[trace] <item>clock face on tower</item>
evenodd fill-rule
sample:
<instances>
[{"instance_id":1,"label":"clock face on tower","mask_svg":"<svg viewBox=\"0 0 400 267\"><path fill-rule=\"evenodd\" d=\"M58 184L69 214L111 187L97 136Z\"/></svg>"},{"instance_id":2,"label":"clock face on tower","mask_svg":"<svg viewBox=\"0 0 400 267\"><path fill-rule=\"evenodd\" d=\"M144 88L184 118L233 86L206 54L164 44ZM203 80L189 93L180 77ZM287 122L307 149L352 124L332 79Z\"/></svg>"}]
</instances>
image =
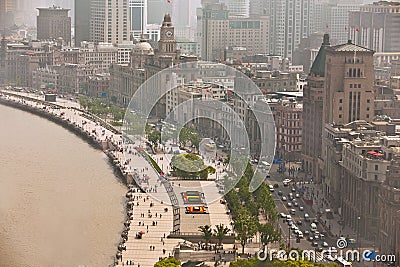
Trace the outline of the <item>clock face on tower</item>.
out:
<instances>
[{"instance_id":1,"label":"clock face on tower","mask_svg":"<svg viewBox=\"0 0 400 267\"><path fill-rule=\"evenodd\" d=\"M166 37L170 38L171 36L172 38L173 34L172 32L168 30L168 32L167 30L165 34L166 36Z\"/></svg>"}]
</instances>

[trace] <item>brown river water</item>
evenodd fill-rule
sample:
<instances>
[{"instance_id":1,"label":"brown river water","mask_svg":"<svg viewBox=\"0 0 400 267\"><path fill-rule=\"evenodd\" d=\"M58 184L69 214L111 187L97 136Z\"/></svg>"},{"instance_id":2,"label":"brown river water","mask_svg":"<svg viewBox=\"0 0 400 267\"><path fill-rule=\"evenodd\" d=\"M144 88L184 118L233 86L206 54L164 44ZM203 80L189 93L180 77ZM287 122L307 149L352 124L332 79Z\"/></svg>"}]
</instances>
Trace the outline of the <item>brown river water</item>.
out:
<instances>
[{"instance_id":1,"label":"brown river water","mask_svg":"<svg viewBox=\"0 0 400 267\"><path fill-rule=\"evenodd\" d=\"M0 105L0 261L0 267L47 266L109 266L113 260L123 227L124 215L124 205L126 188L115 174L104 153L93 148L79 137L58 125L32 114L5 106Z\"/></svg>"}]
</instances>

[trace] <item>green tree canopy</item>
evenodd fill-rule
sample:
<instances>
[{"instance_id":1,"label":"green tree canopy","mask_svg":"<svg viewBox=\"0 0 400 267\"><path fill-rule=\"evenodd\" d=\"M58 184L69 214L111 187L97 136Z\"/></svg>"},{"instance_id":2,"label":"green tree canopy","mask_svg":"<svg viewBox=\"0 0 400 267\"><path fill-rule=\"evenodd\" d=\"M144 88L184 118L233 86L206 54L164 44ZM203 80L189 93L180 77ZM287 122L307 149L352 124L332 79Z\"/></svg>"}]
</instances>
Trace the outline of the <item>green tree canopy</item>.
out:
<instances>
[{"instance_id":1,"label":"green tree canopy","mask_svg":"<svg viewBox=\"0 0 400 267\"><path fill-rule=\"evenodd\" d=\"M223 224L218 224L220 225L216 225L216 229L214 229L214 236L218 239L219 243L219 245L221 245L223 240L230 231L230 229L226 226Z\"/></svg>"},{"instance_id":2,"label":"green tree canopy","mask_svg":"<svg viewBox=\"0 0 400 267\"><path fill-rule=\"evenodd\" d=\"M199 148L200 138L195 129L187 127L182 127L179 133L179 141L184 144L189 141L190 141L192 145L194 145L197 149Z\"/></svg>"},{"instance_id":3,"label":"green tree canopy","mask_svg":"<svg viewBox=\"0 0 400 267\"><path fill-rule=\"evenodd\" d=\"M271 243L276 242L281 240L281 236L279 232L277 231L271 223L267 223L265 224L261 224L259 228L259 232L261 233L261 242L262 242L264 246L266 246Z\"/></svg>"},{"instance_id":4,"label":"green tree canopy","mask_svg":"<svg viewBox=\"0 0 400 267\"><path fill-rule=\"evenodd\" d=\"M234 222L234 224L235 230L237 234L237 238L242 246L242 253L244 253L245 245L247 244L247 240L252 237L257 233L258 227L258 222L257 218L251 215L250 212L245 209L244 209L239 212L239 213Z\"/></svg>"},{"instance_id":5,"label":"green tree canopy","mask_svg":"<svg viewBox=\"0 0 400 267\"><path fill-rule=\"evenodd\" d=\"M202 234L203 238L205 241L205 242L207 246L210 241L212 237L212 230L210 226L209 225L205 225L203 226L199 226L199 230Z\"/></svg>"},{"instance_id":6,"label":"green tree canopy","mask_svg":"<svg viewBox=\"0 0 400 267\"><path fill-rule=\"evenodd\" d=\"M169 257L169 258L164 259L158 262L153 266L155 267L179 267L181 266L181 262L173 257Z\"/></svg>"},{"instance_id":7,"label":"green tree canopy","mask_svg":"<svg viewBox=\"0 0 400 267\"><path fill-rule=\"evenodd\" d=\"M161 132L156 130L152 131L148 134L148 139L152 144L156 146L160 143L161 139Z\"/></svg>"}]
</instances>

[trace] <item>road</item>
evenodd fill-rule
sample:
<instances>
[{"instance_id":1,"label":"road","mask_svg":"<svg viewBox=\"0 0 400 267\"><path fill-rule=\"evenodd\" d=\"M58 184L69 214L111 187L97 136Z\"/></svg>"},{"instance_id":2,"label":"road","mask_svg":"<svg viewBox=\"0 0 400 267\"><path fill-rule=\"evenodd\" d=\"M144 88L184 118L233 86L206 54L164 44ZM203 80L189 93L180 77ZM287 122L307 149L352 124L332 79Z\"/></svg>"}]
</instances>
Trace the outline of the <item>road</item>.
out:
<instances>
[{"instance_id":1,"label":"road","mask_svg":"<svg viewBox=\"0 0 400 267\"><path fill-rule=\"evenodd\" d=\"M310 230L312 221L317 220L317 216L308 204L306 204L301 196L302 194L300 190L299 190L302 185L295 185L292 181L285 187L282 180L286 178L281 173L271 172L270 176L267 180L267 183L273 185L278 185L278 188L274 188L274 192L271 193L276 205L278 213L290 214L290 210L294 208L295 213L291 215L293 222L299 229L303 234L309 232L311 235L304 235L304 238L300 239L298 244L296 241L296 234L291 230L289 230L290 227L286 221L286 218L279 217L277 224L282 234L282 243L290 244L290 248L298 248L302 250L316 250L317 258L321 256L321 252L318 252L318 248L322 249L322 243L324 242L328 243L329 247L336 247L337 239L328 236L325 230L320 223L317 223L318 232L326 235L323 239L316 240L318 247L313 247L312 242L308 240L309 236L314 236L313 232ZM305 222L304 215L309 213L309 220ZM289 194L293 193L294 199L290 201ZM282 200L283 196L287 198L286 202ZM288 207L289 201L292 205L292 207ZM300 207L304 207L304 210L300 211ZM303 187L307 187L306 183ZM308 195L304 192L304 196ZM296 194L300 195L296 198ZM323 260L323 262L327 262L327 260ZM295 206L295 201L298 204Z\"/></svg>"}]
</instances>

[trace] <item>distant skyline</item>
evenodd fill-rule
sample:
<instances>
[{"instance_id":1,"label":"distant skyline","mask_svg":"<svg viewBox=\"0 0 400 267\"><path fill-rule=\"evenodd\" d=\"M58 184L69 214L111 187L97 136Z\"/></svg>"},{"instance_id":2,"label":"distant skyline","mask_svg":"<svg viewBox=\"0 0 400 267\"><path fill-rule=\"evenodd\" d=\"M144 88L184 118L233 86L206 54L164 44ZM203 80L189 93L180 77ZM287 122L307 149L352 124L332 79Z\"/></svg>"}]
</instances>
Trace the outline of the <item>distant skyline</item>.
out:
<instances>
[{"instance_id":1,"label":"distant skyline","mask_svg":"<svg viewBox=\"0 0 400 267\"><path fill-rule=\"evenodd\" d=\"M37 10L35 9L38 7L48 7L53 5L60 6L64 8L68 8L72 10L69 13L74 24L74 0L19 0L21 6L25 6L24 14L24 18L31 24L35 25L36 23ZM167 0L151 0L148 2L158 2L162 3L163 1L167 4ZM363 0L363 3L372 3L374 0ZM196 3L195 6L197 6L198 0L186 0L188 1L192 1ZM399 2L400 0L391 0L395 2ZM178 0L171 0L172 3ZM158 22L161 22L162 18L160 18ZM152 17L150 13L148 17ZM154 21L150 21L151 24ZM165 11L162 7L161 9ZM195 10L192 12L195 13Z\"/></svg>"}]
</instances>

